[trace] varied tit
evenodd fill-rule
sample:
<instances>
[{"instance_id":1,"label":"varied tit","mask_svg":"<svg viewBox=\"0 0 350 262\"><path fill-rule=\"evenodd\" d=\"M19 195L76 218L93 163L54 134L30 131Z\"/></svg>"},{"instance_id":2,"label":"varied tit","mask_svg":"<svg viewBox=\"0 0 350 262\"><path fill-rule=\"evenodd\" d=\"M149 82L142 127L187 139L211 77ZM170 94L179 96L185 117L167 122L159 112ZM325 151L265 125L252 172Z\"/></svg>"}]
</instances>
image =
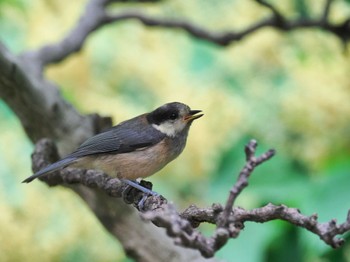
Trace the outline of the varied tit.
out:
<instances>
[{"instance_id":1,"label":"varied tit","mask_svg":"<svg viewBox=\"0 0 350 262\"><path fill-rule=\"evenodd\" d=\"M178 102L172 102L164 105L149 113L146 113L121 123L104 132L96 135L88 139L79 146L77 150L58 161L42 169L22 182L28 183L37 178L65 167L71 167L100 170L113 177L117 177L128 184L139 189L144 192L150 194L154 194L154 192L147 189L132 181L138 178L143 178L151 176L177 157L183 150L186 144L189 129L194 119L200 118L204 114L197 114L202 110L191 110L189 106Z\"/></svg>"}]
</instances>

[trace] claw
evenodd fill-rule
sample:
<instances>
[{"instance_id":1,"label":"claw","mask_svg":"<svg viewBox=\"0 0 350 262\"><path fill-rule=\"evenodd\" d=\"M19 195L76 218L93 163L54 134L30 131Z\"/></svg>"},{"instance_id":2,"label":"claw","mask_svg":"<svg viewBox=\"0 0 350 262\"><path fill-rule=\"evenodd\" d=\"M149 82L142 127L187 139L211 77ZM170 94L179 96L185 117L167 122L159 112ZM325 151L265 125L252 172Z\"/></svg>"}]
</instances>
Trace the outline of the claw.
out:
<instances>
[{"instance_id":1,"label":"claw","mask_svg":"<svg viewBox=\"0 0 350 262\"><path fill-rule=\"evenodd\" d=\"M144 204L146 200L148 197L149 196L145 194L138 203L137 205L139 210L140 210L140 211L144 209Z\"/></svg>"},{"instance_id":2,"label":"claw","mask_svg":"<svg viewBox=\"0 0 350 262\"><path fill-rule=\"evenodd\" d=\"M134 197L134 193L132 191L136 188L130 187L132 186L128 186L124 189L122 193L122 197L125 203L128 204L132 204L133 202Z\"/></svg>"},{"instance_id":3,"label":"claw","mask_svg":"<svg viewBox=\"0 0 350 262\"><path fill-rule=\"evenodd\" d=\"M143 210L145 201L150 195L153 196L159 196L161 195L156 192L155 192L136 182L129 180L123 179L121 180L132 188L130 188L125 190L123 193L123 198L126 203L131 204L133 201L128 198L128 195L129 193L132 189L133 188L135 188L139 190L144 193L141 199L138 203L137 206L139 210ZM144 182L148 183L150 182L142 181L140 182Z\"/></svg>"},{"instance_id":4,"label":"claw","mask_svg":"<svg viewBox=\"0 0 350 262\"><path fill-rule=\"evenodd\" d=\"M130 186L135 188L146 194L154 196L159 196L159 194L139 184L133 181L125 179L122 179L122 181Z\"/></svg>"}]
</instances>

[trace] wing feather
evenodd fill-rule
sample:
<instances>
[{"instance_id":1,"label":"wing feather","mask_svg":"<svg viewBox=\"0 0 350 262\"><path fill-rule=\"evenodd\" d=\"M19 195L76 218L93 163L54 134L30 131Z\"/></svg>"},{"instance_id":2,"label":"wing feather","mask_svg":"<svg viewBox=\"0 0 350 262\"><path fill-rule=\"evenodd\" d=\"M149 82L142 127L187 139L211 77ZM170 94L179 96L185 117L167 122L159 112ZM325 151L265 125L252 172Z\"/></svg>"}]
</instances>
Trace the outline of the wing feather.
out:
<instances>
[{"instance_id":1,"label":"wing feather","mask_svg":"<svg viewBox=\"0 0 350 262\"><path fill-rule=\"evenodd\" d=\"M154 145L161 141L166 135L157 130L150 125L142 122L142 118L138 117L124 122L102 133L96 135L88 139L74 152L69 156L74 157L79 157L96 154L123 153L131 152L146 147Z\"/></svg>"}]
</instances>

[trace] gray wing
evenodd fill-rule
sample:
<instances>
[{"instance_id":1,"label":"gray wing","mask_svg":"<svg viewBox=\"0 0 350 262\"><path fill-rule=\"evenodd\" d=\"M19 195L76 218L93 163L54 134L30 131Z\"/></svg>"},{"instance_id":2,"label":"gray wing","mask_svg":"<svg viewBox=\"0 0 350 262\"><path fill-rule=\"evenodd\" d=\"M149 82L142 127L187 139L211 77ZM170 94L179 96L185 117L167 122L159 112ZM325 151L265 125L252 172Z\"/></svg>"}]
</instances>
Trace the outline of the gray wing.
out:
<instances>
[{"instance_id":1,"label":"gray wing","mask_svg":"<svg viewBox=\"0 0 350 262\"><path fill-rule=\"evenodd\" d=\"M145 147L155 145L165 138L165 135L148 124L146 123L142 117L136 117L136 118L126 121L114 127L107 131L94 136L86 140L76 151L62 159L46 167L24 180L23 182L28 183L37 178L44 175L65 167L75 162L79 158L85 156L96 154L105 154L114 153L114 154L131 152Z\"/></svg>"},{"instance_id":2,"label":"gray wing","mask_svg":"<svg viewBox=\"0 0 350 262\"><path fill-rule=\"evenodd\" d=\"M140 117L137 117L124 122L104 132L96 135L86 140L76 151L69 155L71 157L75 157L77 158L94 154L123 153L131 152L141 148L151 146L156 144L166 137L165 135L148 124L145 124Z\"/></svg>"}]
</instances>

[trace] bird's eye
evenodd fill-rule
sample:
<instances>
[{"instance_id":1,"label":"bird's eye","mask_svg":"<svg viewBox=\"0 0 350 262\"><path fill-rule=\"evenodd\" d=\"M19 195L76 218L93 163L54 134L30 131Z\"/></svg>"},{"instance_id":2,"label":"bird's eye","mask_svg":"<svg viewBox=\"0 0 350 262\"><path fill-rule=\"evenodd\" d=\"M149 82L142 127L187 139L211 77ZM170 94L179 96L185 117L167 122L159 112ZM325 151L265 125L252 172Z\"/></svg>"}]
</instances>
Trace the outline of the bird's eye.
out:
<instances>
[{"instance_id":1,"label":"bird's eye","mask_svg":"<svg viewBox=\"0 0 350 262\"><path fill-rule=\"evenodd\" d=\"M175 113L170 114L170 117L168 117L172 120L174 120L179 116Z\"/></svg>"}]
</instances>

